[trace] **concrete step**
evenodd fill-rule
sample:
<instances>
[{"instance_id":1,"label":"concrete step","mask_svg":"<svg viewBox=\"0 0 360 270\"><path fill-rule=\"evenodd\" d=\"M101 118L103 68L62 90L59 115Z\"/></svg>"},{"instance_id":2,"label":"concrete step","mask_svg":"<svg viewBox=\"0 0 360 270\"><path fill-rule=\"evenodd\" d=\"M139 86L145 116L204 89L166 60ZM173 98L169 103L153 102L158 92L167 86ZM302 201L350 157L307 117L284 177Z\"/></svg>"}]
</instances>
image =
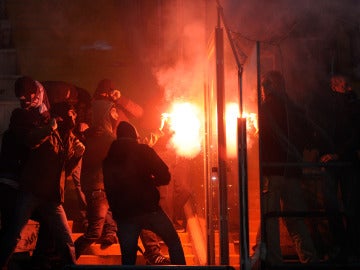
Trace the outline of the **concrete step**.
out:
<instances>
[{"instance_id":1,"label":"concrete step","mask_svg":"<svg viewBox=\"0 0 360 270\"><path fill-rule=\"evenodd\" d=\"M101 249L100 244L95 243L91 245L87 251L87 254L91 255L95 255L98 254L98 255L115 254L113 255L119 254L120 250L119 244L115 244L105 249ZM193 253L192 249L192 245L189 241L189 237L187 233L185 232L180 232L178 234L180 238L184 251L185 254L189 253L191 254ZM168 254L168 252L167 247L163 241L159 241L160 246L161 250L164 254ZM74 241L83 234L81 233L72 233L72 237L73 241ZM141 249L144 250L144 247L140 239L139 240L138 244Z\"/></svg>"},{"instance_id":2,"label":"concrete step","mask_svg":"<svg viewBox=\"0 0 360 270\"><path fill-rule=\"evenodd\" d=\"M119 255L81 255L77 261L77 264L90 265L94 264L111 265L120 265L121 261L121 255L117 254ZM186 265L197 265L195 261L195 259L194 255L185 254ZM136 260L136 265L146 265L145 259L144 259L143 255L139 252L138 251L137 262Z\"/></svg>"},{"instance_id":3,"label":"concrete step","mask_svg":"<svg viewBox=\"0 0 360 270\"><path fill-rule=\"evenodd\" d=\"M94 243L85 251L85 254L80 256L77 262L79 264L89 265L92 264L115 265L120 264L121 260L121 253L119 244L114 244L109 247L102 249L100 244ZM185 255L187 265L196 265L195 257L192 249L192 245L189 241L189 235L185 232L177 232L181 240ZM168 251L167 247L163 241L159 241L161 251L164 256L168 257ZM140 251L138 252L137 261L136 265L145 265L146 263L144 258ZM81 233L72 233L72 237L74 241L83 234ZM139 238L139 247L144 250L143 244Z\"/></svg>"},{"instance_id":4,"label":"concrete step","mask_svg":"<svg viewBox=\"0 0 360 270\"><path fill-rule=\"evenodd\" d=\"M120 265L121 259L121 255L120 248L119 244L115 244L105 249L101 249L101 245L94 242L88 249L85 254L79 257L77 264L84 265ZM177 232L181 240L185 255L186 263L190 266L194 266L199 265L198 259L195 257L193 249L188 232ZM236 238L234 241L230 242L229 249L229 259L230 265L234 265L236 270L239 265L239 243ZM139 251L138 253L136 265L146 265L145 259L142 254ZM162 254L167 257L169 257L167 247L162 240L160 244ZM215 245L216 260L219 264L220 259L218 253L218 249L219 247L217 238ZM83 234L81 233L72 233L72 237L74 241ZM139 247L144 250L141 240L139 238ZM218 231L216 234L217 236L218 238Z\"/></svg>"},{"instance_id":5,"label":"concrete step","mask_svg":"<svg viewBox=\"0 0 360 270\"><path fill-rule=\"evenodd\" d=\"M183 244L186 243L188 243L190 240L189 236L187 232L178 232L178 235L180 239ZM71 234L73 241L74 241L84 233L73 233ZM162 241L159 242L162 243Z\"/></svg>"},{"instance_id":6,"label":"concrete step","mask_svg":"<svg viewBox=\"0 0 360 270\"><path fill-rule=\"evenodd\" d=\"M101 256L114 255L118 255L121 253L119 244L114 244L104 249L102 249L100 244L93 243L85 252L86 255L97 255ZM193 253L191 244L187 243L182 244L184 251L185 254L191 254ZM162 254L167 255L168 255L168 251L167 247L164 243L160 243L160 247ZM139 243L139 247L143 250L144 250L144 248L141 243ZM139 254L141 254L140 251Z\"/></svg>"}]
</instances>

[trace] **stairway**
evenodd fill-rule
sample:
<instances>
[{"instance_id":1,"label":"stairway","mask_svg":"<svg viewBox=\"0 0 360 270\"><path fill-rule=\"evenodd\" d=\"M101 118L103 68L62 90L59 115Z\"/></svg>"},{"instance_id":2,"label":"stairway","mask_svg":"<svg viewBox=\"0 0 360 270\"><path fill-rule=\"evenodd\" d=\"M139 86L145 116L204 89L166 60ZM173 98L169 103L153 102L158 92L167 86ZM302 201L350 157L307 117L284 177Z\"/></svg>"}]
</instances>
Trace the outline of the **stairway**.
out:
<instances>
[{"instance_id":1,"label":"stairway","mask_svg":"<svg viewBox=\"0 0 360 270\"><path fill-rule=\"evenodd\" d=\"M121 263L121 259L120 248L119 244L115 244L105 249L101 249L100 244L94 243L88 249L85 254L81 255L78 260L76 264L85 265L118 265ZM187 265L195 265L195 258L192 252L192 246L189 241L188 232L178 232L180 238L182 243L185 255ZM139 265L146 265L145 259L139 250L136 264ZM160 243L161 251L164 256L169 257L168 251L166 246L161 240ZM74 241L82 234L80 233L73 233L72 236ZM139 247L144 250L143 244L139 240Z\"/></svg>"},{"instance_id":2,"label":"stairway","mask_svg":"<svg viewBox=\"0 0 360 270\"><path fill-rule=\"evenodd\" d=\"M202 238L202 234L199 230L203 227L198 224L202 223L200 218L187 207L186 213L187 215L187 231L177 231L181 240L185 255L186 263L189 266L204 266L208 263L206 257L207 251L207 247ZM107 266L116 265L120 265L121 261L120 247L119 244L115 244L105 249L100 249L100 244L94 243L88 249L85 254L81 255L76 264L87 266L94 265L102 265ZM17 248L18 257L20 261L27 261L21 254L27 251L31 254L31 252L35 247L35 243L39 226L38 222L30 221L24 229L22 235L22 239ZM74 197L70 196L73 192L72 181L67 181L68 185L65 193L68 194L65 203L71 205L66 208L69 221L69 225L72 231L72 239L75 240L82 234L81 224L75 213L77 204ZM229 264L238 270L240 263L239 254L239 243L238 230L229 234ZM215 238L214 252L216 257L214 265L220 265L219 253L219 231L215 231ZM146 265L145 259L139 251L138 253L136 265ZM163 255L168 257L168 250L164 243L160 241L161 250ZM142 243L139 241L139 246L144 250Z\"/></svg>"},{"instance_id":3,"label":"stairway","mask_svg":"<svg viewBox=\"0 0 360 270\"><path fill-rule=\"evenodd\" d=\"M88 249L85 254L81 255L77 262L78 264L91 265L89 264L115 265L119 265L121 261L120 247L119 244L115 244L105 249L100 249L100 244L94 243ZM66 180L65 191L65 199L64 208L66 212L72 232L72 239L75 240L82 235L83 231L81 220L79 220L80 212L78 200L73 182L70 177ZM189 265L199 265L198 261L193 250L191 238L189 232L178 232L184 250L186 262ZM142 265L146 265L145 260L141 253L138 251L137 264ZM168 251L166 246L161 240L160 243L161 251L164 256L168 257ZM140 240L138 244L141 249L144 250L143 246Z\"/></svg>"}]
</instances>

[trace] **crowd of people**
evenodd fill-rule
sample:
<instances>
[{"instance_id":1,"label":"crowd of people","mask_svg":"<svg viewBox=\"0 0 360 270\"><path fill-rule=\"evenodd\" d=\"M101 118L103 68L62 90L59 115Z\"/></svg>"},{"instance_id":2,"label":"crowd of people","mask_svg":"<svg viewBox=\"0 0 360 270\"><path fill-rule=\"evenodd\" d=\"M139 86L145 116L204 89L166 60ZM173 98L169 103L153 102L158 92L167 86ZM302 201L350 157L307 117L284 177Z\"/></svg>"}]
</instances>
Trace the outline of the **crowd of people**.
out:
<instances>
[{"instance_id":1,"label":"crowd of people","mask_svg":"<svg viewBox=\"0 0 360 270\"><path fill-rule=\"evenodd\" d=\"M143 253L147 264L186 264L183 248L174 224L176 213L190 197L190 191L179 182L170 179L172 170L168 163L175 159L173 155L164 162L165 154L155 151L169 135L158 131L141 140L137 130L130 120L142 117L144 112L141 106L124 96L111 80L105 78L99 82L92 96L86 90L64 82L48 81L40 82L25 75L16 80L14 90L20 106L12 112L9 126L2 138L0 161L0 208L1 216L0 239L0 266L5 268L15 250L21 231L30 219L38 221L40 225L36 246L32 256L32 269L61 269L64 265L75 264L77 260L95 241L105 248L119 242L122 256L122 264L135 265L139 236L145 249ZM342 75L333 75L330 79L326 100L317 100L303 108L291 101L287 94L284 76L279 71L270 71L264 75L261 84L261 99L259 110L260 171L263 220L253 258L253 262L261 258L271 265L281 264L284 260L281 248L280 219L284 223L301 263L317 263L323 261L346 263L360 259L360 200L358 195L360 170L360 104L348 78ZM65 180L70 177L75 184L85 232L73 242L64 206ZM173 195L173 202L164 207L160 202L160 186L169 186L172 181L172 190L182 190ZM160 252L159 236L169 249L169 259ZM324 214L315 218L309 212Z\"/></svg>"},{"instance_id":2,"label":"crowd of people","mask_svg":"<svg viewBox=\"0 0 360 270\"><path fill-rule=\"evenodd\" d=\"M130 122L132 118L140 118L143 113L142 107L121 94L120 90L108 79L101 80L92 96L85 90L68 83L53 81L39 82L28 76L23 76L16 80L14 90L21 106L12 112L9 126L2 138L0 162L0 208L1 216L0 239L0 266L5 269L16 247L21 231L30 219L38 221L40 225L35 249L33 253L31 267L35 269L61 269L66 265L76 264L77 260L93 242L99 242L104 249L120 241L122 264L135 264L139 235L145 249L143 253L147 264L161 265L186 263L180 239L172 222L161 208L158 187L169 184L171 176L168 166L150 146L139 142L135 127ZM65 183L68 176L72 178L76 188L84 227L84 234L73 242L64 206ZM125 143L130 154L114 157L113 149L120 141ZM160 252L159 236L169 248L169 259ZM153 133L151 143L155 142L160 133ZM108 173L102 173L119 168L123 169ZM139 155L134 157L136 150ZM119 195L125 192L126 196Z\"/></svg>"}]
</instances>

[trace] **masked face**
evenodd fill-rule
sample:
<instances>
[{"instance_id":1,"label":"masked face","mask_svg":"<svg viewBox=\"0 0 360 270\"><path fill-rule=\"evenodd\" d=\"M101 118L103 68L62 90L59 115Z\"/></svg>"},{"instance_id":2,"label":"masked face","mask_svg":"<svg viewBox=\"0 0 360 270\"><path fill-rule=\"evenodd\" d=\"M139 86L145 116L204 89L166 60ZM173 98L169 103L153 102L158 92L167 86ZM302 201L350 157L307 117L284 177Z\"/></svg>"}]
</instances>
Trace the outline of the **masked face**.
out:
<instances>
[{"instance_id":1,"label":"masked face","mask_svg":"<svg viewBox=\"0 0 360 270\"><path fill-rule=\"evenodd\" d=\"M70 131L74 129L75 125L76 116L77 116L75 111L73 110L69 110L67 115L62 116L57 118L58 125L59 131L60 129L63 133L64 132Z\"/></svg>"},{"instance_id":2,"label":"masked face","mask_svg":"<svg viewBox=\"0 0 360 270\"><path fill-rule=\"evenodd\" d=\"M20 96L19 99L21 108L25 109L29 109L32 106L34 98L35 98L35 94L33 92L32 94Z\"/></svg>"}]
</instances>

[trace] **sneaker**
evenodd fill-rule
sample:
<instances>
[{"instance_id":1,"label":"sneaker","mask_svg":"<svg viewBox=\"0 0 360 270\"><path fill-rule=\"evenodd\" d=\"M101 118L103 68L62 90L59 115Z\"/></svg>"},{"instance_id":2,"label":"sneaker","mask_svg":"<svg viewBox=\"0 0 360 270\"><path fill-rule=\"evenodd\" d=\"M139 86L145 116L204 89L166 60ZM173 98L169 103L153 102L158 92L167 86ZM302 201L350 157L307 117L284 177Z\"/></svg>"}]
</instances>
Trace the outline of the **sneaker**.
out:
<instances>
[{"instance_id":1,"label":"sneaker","mask_svg":"<svg viewBox=\"0 0 360 270\"><path fill-rule=\"evenodd\" d=\"M109 247L114 244L118 243L117 237L114 235L107 235L103 237L102 237L99 242L100 242L100 247L101 249L105 249Z\"/></svg>"},{"instance_id":2,"label":"sneaker","mask_svg":"<svg viewBox=\"0 0 360 270\"><path fill-rule=\"evenodd\" d=\"M169 265L171 264L170 260L161 254L155 254L148 256L148 258L146 260L146 264L149 265Z\"/></svg>"}]
</instances>

